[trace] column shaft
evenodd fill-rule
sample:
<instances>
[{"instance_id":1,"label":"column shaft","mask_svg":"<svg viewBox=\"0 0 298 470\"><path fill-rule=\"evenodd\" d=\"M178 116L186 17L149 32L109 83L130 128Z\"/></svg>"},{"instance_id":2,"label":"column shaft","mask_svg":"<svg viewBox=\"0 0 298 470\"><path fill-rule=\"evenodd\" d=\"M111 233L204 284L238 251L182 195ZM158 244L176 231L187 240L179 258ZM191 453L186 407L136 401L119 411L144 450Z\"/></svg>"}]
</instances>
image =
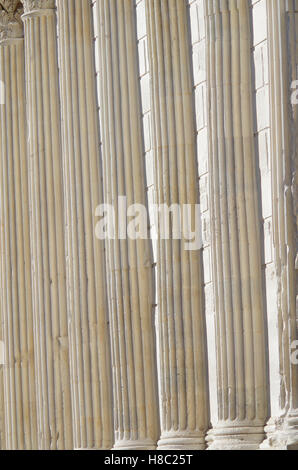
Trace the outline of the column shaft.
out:
<instances>
[{"instance_id":1,"label":"column shaft","mask_svg":"<svg viewBox=\"0 0 298 470\"><path fill-rule=\"evenodd\" d=\"M183 239L174 239L174 233L170 233L170 239L164 240L159 232L157 271L158 281L158 300L160 335L160 354L162 417L162 433L158 448L177 449L205 449L205 434L209 425L208 412L207 369L205 349L205 326L203 318L203 289L201 244L192 250L186 250L187 236L183 231ZM176 203L182 212L184 204L189 204L193 218L198 201L198 175L196 159L194 116L192 105L192 91L186 3L179 0L155 0L147 2L152 82L155 163L156 171L157 203L169 207Z\"/></svg>"},{"instance_id":2,"label":"column shaft","mask_svg":"<svg viewBox=\"0 0 298 470\"><path fill-rule=\"evenodd\" d=\"M29 138L28 143L30 166L30 183L32 267L34 292L33 310L35 330L35 348L38 413L39 449L73 449L70 385L68 331L66 298L64 230L61 150L56 25L55 2L47 0L33 1L25 0L23 17L25 28L25 62L27 93L27 114Z\"/></svg>"},{"instance_id":3,"label":"column shaft","mask_svg":"<svg viewBox=\"0 0 298 470\"><path fill-rule=\"evenodd\" d=\"M134 8L134 0L104 0L98 2L98 28L100 39L101 118L102 122L105 195L105 202L112 205L117 216L115 225L116 231L115 240L107 240L107 251L108 274L113 353L114 404L116 440L115 448L150 449L155 448L158 435L158 413L157 380L154 337L154 297L152 277L150 244L148 240L140 239L134 240L126 236L118 237L118 196L127 197L127 207L133 204L146 204L142 133L141 128L141 108L139 98L139 88L137 62L137 39L135 27Z\"/></svg>"},{"instance_id":4,"label":"column shaft","mask_svg":"<svg viewBox=\"0 0 298 470\"><path fill-rule=\"evenodd\" d=\"M71 371L74 435L74 448L112 448L113 440L111 371L107 300L105 278L105 264L104 241L95 239L95 214L97 205L103 202L102 178L100 164L98 119L93 44L91 5L90 0L57 0L57 6L61 77L60 82L62 113L62 124L66 227L67 253L67 278Z\"/></svg>"},{"instance_id":5,"label":"column shaft","mask_svg":"<svg viewBox=\"0 0 298 470\"><path fill-rule=\"evenodd\" d=\"M7 8L0 11L0 78L5 90L5 103L0 106L1 133L0 160L1 208L1 260L2 272L1 276L3 337L5 352L4 379L4 397L5 431L3 435L7 449L22 450L36 448L37 440L36 402L33 339L33 330L29 218L28 164L26 144L25 91L23 28L21 18L21 10L17 9L18 1L1 3Z\"/></svg>"},{"instance_id":6,"label":"column shaft","mask_svg":"<svg viewBox=\"0 0 298 470\"><path fill-rule=\"evenodd\" d=\"M263 444L263 448L291 449L298 450L298 368L295 358L295 351L298 343L297 292L298 281L297 226L297 104L290 105L292 81L296 85L297 75L296 43L298 31L297 26L297 3L293 0L277 0L268 4L269 23L270 93L272 184L274 245L277 282L278 313L280 368L280 416L272 416L266 429L268 438Z\"/></svg>"},{"instance_id":7,"label":"column shaft","mask_svg":"<svg viewBox=\"0 0 298 470\"><path fill-rule=\"evenodd\" d=\"M256 165L253 136L252 91L251 84L249 6L246 0L235 0L219 1L207 0L208 16L208 40L209 58L208 62L210 111L209 115L210 157L209 161L212 184L210 189L212 228L213 271L215 284L218 381L219 421L211 433L213 449L256 449L264 437L264 425L267 413L266 366L263 300L262 293L261 256Z\"/></svg>"}]
</instances>

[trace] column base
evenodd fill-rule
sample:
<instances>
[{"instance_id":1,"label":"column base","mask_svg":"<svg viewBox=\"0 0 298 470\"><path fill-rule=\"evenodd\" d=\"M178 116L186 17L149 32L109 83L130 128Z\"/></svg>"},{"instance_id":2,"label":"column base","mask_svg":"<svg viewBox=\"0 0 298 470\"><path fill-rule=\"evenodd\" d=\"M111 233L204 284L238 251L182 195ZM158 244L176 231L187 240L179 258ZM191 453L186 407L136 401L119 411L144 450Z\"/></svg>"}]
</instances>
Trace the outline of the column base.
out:
<instances>
[{"instance_id":1,"label":"column base","mask_svg":"<svg viewBox=\"0 0 298 470\"><path fill-rule=\"evenodd\" d=\"M220 423L208 433L207 442L208 440L208 450L259 450L260 445L263 441L265 436L264 429L264 425L255 425L240 421L236 422Z\"/></svg>"},{"instance_id":2,"label":"column base","mask_svg":"<svg viewBox=\"0 0 298 470\"><path fill-rule=\"evenodd\" d=\"M113 450L118 450L116 451L123 450L156 450L156 443L153 441L149 439L144 439L146 440L128 440L116 441L115 446L114 444Z\"/></svg>"},{"instance_id":3,"label":"column base","mask_svg":"<svg viewBox=\"0 0 298 470\"><path fill-rule=\"evenodd\" d=\"M261 450L298 450L298 410L295 410L288 413L286 417L275 418L271 418L268 423L265 429L267 436L264 442L260 445Z\"/></svg>"},{"instance_id":4,"label":"column base","mask_svg":"<svg viewBox=\"0 0 298 470\"><path fill-rule=\"evenodd\" d=\"M160 440L159 439L157 450L205 450L206 446L205 433L198 431L197 433L179 432L175 432L163 433Z\"/></svg>"}]
</instances>

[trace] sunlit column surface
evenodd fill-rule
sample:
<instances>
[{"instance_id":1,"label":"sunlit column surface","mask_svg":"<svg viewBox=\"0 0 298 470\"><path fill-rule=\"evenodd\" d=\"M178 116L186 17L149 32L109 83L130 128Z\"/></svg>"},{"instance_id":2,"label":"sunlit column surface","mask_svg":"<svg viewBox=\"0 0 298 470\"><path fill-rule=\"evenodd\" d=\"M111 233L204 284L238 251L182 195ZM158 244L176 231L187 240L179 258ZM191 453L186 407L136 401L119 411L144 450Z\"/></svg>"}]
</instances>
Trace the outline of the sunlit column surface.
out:
<instances>
[{"instance_id":1,"label":"sunlit column surface","mask_svg":"<svg viewBox=\"0 0 298 470\"><path fill-rule=\"evenodd\" d=\"M24 0L24 13L23 17L25 36L25 61L27 104L28 148L30 167L30 228L32 255L32 264L34 300L33 305L35 350L38 415L38 447L42 449L72 449L73 445L68 333L66 296L67 292L66 280L64 227L61 144L60 133L60 112L57 51L56 13L54 0Z\"/></svg>"},{"instance_id":2,"label":"sunlit column surface","mask_svg":"<svg viewBox=\"0 0 298 470\"><path fill-rule=\"evenodd\" d=\"M297 138L298 134L297 121L297 103L290 99L294 87L296 89L298 59L297 55L298 19L297 3L293 0L277 0L273 2L268 2L269 32L269 52L271 139L272 188L275 265L277 280L277 307L278 343L271 346L269 336L269 346L278 348L279 358L279 388L278 392L279 402L275 408L280 408L280 416L272 416L266 428L267 438L262 447L267 448L287 449L298 450L298 368L296 351L298 346L298 312L297 308L298 290L297 223L297 209L298 205L297 190Z\"/></svg>"},{"instance_id":3,"label":"sunlit column surface","mask_svg":"<svg viewBox=\"0 0 298 470\"><path fill-rule=\"evenodd\" d=\"M60 54L60 82L62 117L62 137L63 145L66 239L68 309L70 344L71 384L73 408L74 448L112 448L113 442L111 369L107 295L106 290L104 241L95 238L96 206L103 202L103 189L100 162L98 118L93 43L93 36L91 4L90 0L57 0L58 30L58 42Z\"/></svg>"},{"instance_id":4,"label":"sunlit column surface","mask_svg":"<svg viewBox=\"0 0 298 470\"><path fill-rule=\"evenodd\" d=\"M130 237L118 240L118 224L116 219L116 239L107 241L107 273L113 357L115 448L126 449L154 449L158 438L158 404L156 363L154 333L154 296L152 274L152 260L149 241L140 239L134 240ZM139 97L139 88L137 58L137 38L135 26L135 9L133 0L98 0L96 7L97 14L96 21L99 38L99 52L101 99L101 123L102 129L105 202L111 204L118 215L118 196L127 196L127 207L133 204L146 204L145 179L141 125L141 107Z\"/></svg>"},{"instance_id":5,"label":"sunlit column surface","mask_svg":"<svg viewBox=\"0 0 298 470\"><path fill-rule=\"evenodd\" d=\"M204 318L204 304L201 243L192 247L184 231L181 239L175 239L175 227L168 240L158 239L157 269L158 301L160 341L160 354L158 358L160 365L162 433L158 445L159 449L205 449L205 436L209 423L207 379L206 333ZM179 0L148 0L147 5L148 34L152 89L154 144L156 197L158 204L170 206L177 204L182 213L183 205L188 204L191 209L188 222L195 228L195 205L199 203L194 121L188 28L186 3ZM183 214L183 224L187 221Z\"/></svg>"},{"instance_id":6,"label":"sunlit column surface","mask_svg":"<svg viewBox=\"0 0 298 470\"><path fill-rule=\"evenodd\" d=\"M209 113L209 169L211 176L210 197L211 201L213 273L215 286L218 388L219 421L210 433L210 449L257 449L264 438L264 427L268 412L265 336L265 320L262 288L260 222L257 185L257 164L253 136L253 113L250 28L249 7L247 0L237 0L219 1L207 0L208 48L208 82L210 106Z\"/></svg>"},{"instance_id":7,"label":"sunlit column surface","mask_svg":"<svg viewBox=\"0 0 298 470\"><path fill-rule=\"evenodd\" d=\"M3 367L4 393L0 398L3 404L0 422L6 426L1 431L1 445L9 449L36 449L37 441L36 401L33 341L33 331L29 219L28 168L28 161L26 145L25 91L23 25L21 20L22 6L20 2L16 1L0 1L0 78L4 91L3 102L0 106L0 181L1 195L0 200L1 234L0 238L1 248L1 307L3 331L3 339L5 354L5 363Z\"/></svg>"}]
</instances>

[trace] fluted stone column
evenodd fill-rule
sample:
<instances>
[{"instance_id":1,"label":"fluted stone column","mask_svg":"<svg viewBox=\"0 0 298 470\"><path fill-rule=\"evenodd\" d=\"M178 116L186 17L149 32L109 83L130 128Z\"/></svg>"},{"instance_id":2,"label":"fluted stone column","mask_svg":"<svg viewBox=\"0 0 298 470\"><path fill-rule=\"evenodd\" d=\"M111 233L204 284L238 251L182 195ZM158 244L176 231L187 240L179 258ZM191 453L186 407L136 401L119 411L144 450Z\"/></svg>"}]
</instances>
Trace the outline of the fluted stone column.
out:
<instances>
[{"instance_id":1,"label":"fluted stone column","mask_svg":"<svg viewBox=\"0 0 298 470\"><path fill-rule=\"evenodd\" d=\"M264 438L264 426L268 412L264 322L261 267L260 217L258 212L256 162L253 137L252 80L250 48L249 3L245 0L207 0L208 16L208 79L210 107L209 118L211 192L213 271L215 285L219 420L210 434L212 449L257 449Z\"/></svg>"},{"instance_id":2,"label":"fluted stone column","mask_svg":"<svg viewBox=\"0 0 298 470\"><path fill-rule=\"evenodd\" d=\"M205 449L205 435L209 425L207 379L207 369L205 349L205 335L201 245L191 250L186 250L187 239L184 232L181 239L174 239L174 233L170 234L170 240L163 240L159 232L157 271L159 321L160 337L160 355L162 434L158 445L160 449ZM184 204L189 204L194 222L195 206L199 202L198 191L198 175L196 157L194 117L192 103L192 89L186 1L178 0L155 0L147 2L148 33L151 63L155 166L156 170L157 203L169 207L176 203L182 211Z\"/></svg>"},{"instance_id":3,"label":"fluted stone column","mask_svg":"<svg viewBox=\"0 0 298 470\"><path fill-rule=\"evenodd\" d=\"M24 0L25 56L26 85L27 97L28 147L30 166L31 242L32 250L32 271L34 291L33 313L34 317L36 374L38 410L38 445L40 449L73 449L69 361L69 352L66 295L64 230L62 176L59 100L55 0Z\"/></svg>"},{"instance_id":4,"label":"fluted stone column","mask_svg":"<svg viewBox=\"0 0 298 470\"><path fill-rule=\"evenodd\" d=\"M62 124L66 227L67 253L67 281L72 393L73 409L74 441L75 448L112 448L113 441L111 369L107 297L106 290L104 241L95 239L96 208L103 200L103 191L99 149L99 138L96 85L95 80L94 52L91 4L90 0L57 0L58 30L61 75L60 80L62 115Z\"/></svg>"},{"instance_id":5,"label":"fluted stone column","mask_svg":"<svg viewBox=\"0 0 298 470\"><path fill-rule=\"evenodd\" d=\"M0 79L5 88L5 103L0 106L1 134L0 158L1 212L1 287L3 326L3 338L5 350L4 381L4 396L5 430L3 434L7 449L29 449L36 448L37 440L34 357L33 344L33 326L29 226L28 160L26 149L25 86L23 25L21 20L22 6L18 0L0 2Z\"/></svg>"},{"instance_id":6,"label":"fluted stone column","mask_svg":"<svg viewBox=\"0 0 298 470\"><path fill-rule=\"evenodd\" d=\"M275 262L277 280L278 317L276 321L278 328L278 344L269 345L278 349L279 359L280 388L278 392L280 415L271 417L266 428L267 438L261 447L265 449L298 450L298 368L296 356L298 341L298 276L297 209L298 205L297 188L297 151L298 147L297 142L298 129L297 122L297 104L291 101L293 83L296 90L297 70L298 5L294 0L277 0L268 4L269 28L269 48L270 94L271 140L272 189Z\"/></svg>"},{"instance_id":7,"label":"fluted stone column","mask_svg":"<svg viewBox=\"0 0 298 470\"><path fill-rule=\"evenodd\" d=\"M110 314L112 337L114 394L115 448L126 449L155 449L158 436L158 406L153 312L154 296L153 290L150 245L148 240L127 238L124 233L118 238L118 217L115 218L116 237L107 241L107 254ZM133 204L146 204L142 136L140 119L141 115L137 61L137 38L135 29L134 0L99 0L97 6L98 17L96 18L100 41L99 47L101 99L101 114L103 149L105 202L113 206L117 216L119 208L118 203L118 196L127 196L127 207Z\"/></svg>"}]
</instances>

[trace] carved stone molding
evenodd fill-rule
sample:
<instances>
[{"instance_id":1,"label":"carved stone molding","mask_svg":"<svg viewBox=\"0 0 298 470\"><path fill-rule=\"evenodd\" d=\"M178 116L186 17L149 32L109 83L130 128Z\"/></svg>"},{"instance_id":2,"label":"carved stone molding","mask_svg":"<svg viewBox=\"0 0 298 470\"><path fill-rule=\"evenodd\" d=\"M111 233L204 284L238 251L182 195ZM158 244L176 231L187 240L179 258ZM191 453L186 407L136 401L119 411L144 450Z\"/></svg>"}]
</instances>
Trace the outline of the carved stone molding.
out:
<instances>
[{"instance_id":1,"label":"carved stone molding","mask_svg":"<svg viewBox=\"0 0 298 470\"><path fill-rule=\"evenodd\" d=\"M16 11L21 7L21 1L19 0L0 0L0 4L3 9L9 14L13 16Z\"/></svg>"},{"instance_id":2,"label":"carved stone molding","mask_svg":"<svg viewBox=\"0 0 298 470\"><path fill-rule=\"evenodd\" d=\"M14 39L23 38L23 26L21 18L23 12L22 3L18 0L0 0L0 40L1 42L8 39Z\"/></svg>"},{"instance_id":3,"label":"carved stone molding","mask_svg":"<svg viewBox=\"0 0 298 470\"><path fill-rule=\"evenodd\" d=\"M55 0L22 0L22 1L24 8L24 13L25 15L38 12L40 13L44 13L48 10L54 10L55 8Z\"/></svg>"}]
</instances>

